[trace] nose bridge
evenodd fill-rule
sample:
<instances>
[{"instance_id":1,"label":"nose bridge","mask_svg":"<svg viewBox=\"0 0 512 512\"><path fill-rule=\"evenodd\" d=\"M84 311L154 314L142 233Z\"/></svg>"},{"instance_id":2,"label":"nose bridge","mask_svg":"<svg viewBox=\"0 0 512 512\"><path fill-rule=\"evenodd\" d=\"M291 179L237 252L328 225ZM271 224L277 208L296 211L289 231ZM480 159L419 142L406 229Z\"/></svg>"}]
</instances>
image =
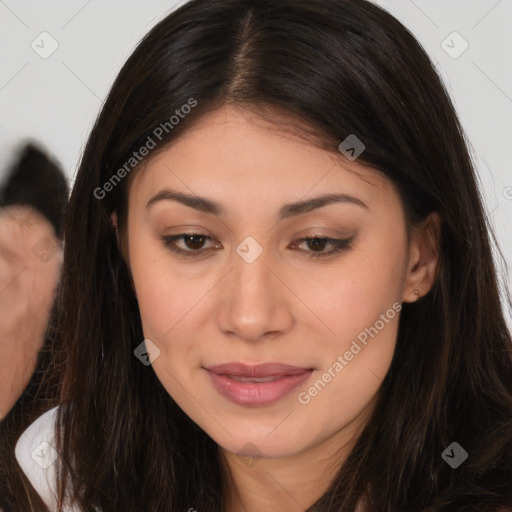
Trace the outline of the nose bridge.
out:
<instances>
[{"instance_id":1,"label":"nose bridge","mask_svg":"<svg viewBox=\"0 0 512 512\"><path fill-rule=\"evenodd\" d=\"M246 299L250 300L257 299L259 294L263 293L264 289L271 286L270 280L271 274L269 267L269 250L264 248L254 237L248 236L237 246L232 256L233 262L233 293L239 296L240 299Z\"/></svg>"},{"instance_id":2,"label":"nose bridge","mask_svg":"<svg viewBox=\"0 0 512 512\"><path fill-rule=\"evenodd\" d=\"M257 260L252 263L248 263L242 260L238 261L235 265L235 274L239 279L239 284L241 291L250 293L251 295L256 292L269 288L271 284L269 279L271 274L266 256L260 256Z\"/></svg>"},{"instance_id":3,"label":"nose bridge","mask_svg":"<svg viewBox=\"0 0 512 512\"><path fill-rule=\"evenodd\" d=\"M284 331L288 329L292 321L291 313L288 307L282 284L276 279L271 270L271 262L265 250L256 255L254 246L251 246L250 240L246 246L243 242L237 249L236 254L233 254L233 268L231 272L229 285L225 287L219 326L223 331L236 333L239 337L247 339L256 339L268 332Z\"/></svg>"},{"instance_id":4,"label":"nose bridge","mask_svg":"<svg viewBox=\"0 0 512 512\"><path fill-rule=\"evenodd\" d=\"M271 281L272 275L269 268L269 263L267 255L262 253L253 261L248 261L238 254L234 257L233 266L234 264L231 291L233 302L232 306L239 306L240 309L247 309L255 314L259 311L259 315L264 309L269 309L271 305L271 301L277 299L275 294L270 293L271 288L273 288Z\"/></svg>"}]
</instances>

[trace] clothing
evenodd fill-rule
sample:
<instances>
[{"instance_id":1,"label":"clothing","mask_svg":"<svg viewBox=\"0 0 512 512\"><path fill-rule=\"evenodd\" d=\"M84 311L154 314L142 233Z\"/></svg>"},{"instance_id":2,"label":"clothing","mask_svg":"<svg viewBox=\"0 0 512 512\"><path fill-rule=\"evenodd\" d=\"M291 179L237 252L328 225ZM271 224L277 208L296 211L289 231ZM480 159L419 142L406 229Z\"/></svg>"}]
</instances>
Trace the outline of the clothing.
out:
<instances>
[{"instance_id":1,"label":"clothing","mask_svg":"<svg viewBox=\"0 0 512 512\"><path fill-rule=\"evenodd\" d=\"M58 455L55 449L55 429L56 415L59 408L55 407L42 415L26 429L20 437L15 448L15 456L21 468L34 488L48 508L50 512L57 512L56 462ZM69 512L80 512L76 507L65 509Z\"/></svg>"}]
</instances>

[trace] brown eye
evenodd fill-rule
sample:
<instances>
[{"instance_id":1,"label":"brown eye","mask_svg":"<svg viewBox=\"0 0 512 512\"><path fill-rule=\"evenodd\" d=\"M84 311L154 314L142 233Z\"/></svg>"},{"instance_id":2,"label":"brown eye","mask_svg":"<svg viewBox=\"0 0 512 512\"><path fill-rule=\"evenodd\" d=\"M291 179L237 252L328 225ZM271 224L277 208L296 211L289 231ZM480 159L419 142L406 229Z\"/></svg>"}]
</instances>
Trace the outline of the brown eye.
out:
<instances>
[{"instance_id":1,"label":"brown eye","mask_svg":"<svg viewBox=\"0 0 512 512\"><path fill-rule=\"evenodd\" d=\"M329 241L325 238L312 238L306 240L308 247L314 251L315 252L320 252L324 250L328 242Z\"/></svg>"},{"instance_id":2,"label":"brown eye","mask_svg":"<svg viewBox=\"0 0 512 512\"><path fill-rule=\"evenodd\" d=\"M353 238L347 239L336 239L328 237L312 236L314 237L309 237L298 240L297 243L292 244L293 247L298 249L310 257L325 257L332 256L342 251L350 249ZM301 248L300 245L305 245L305 248ZM326 248L330 248L327 251Z\"/></svg>"},{"instance_id":3,"label":"brown eye","mask_svg":"<svg viewBox=\"0 0 512 512\"><path fill-rule=\"evenodd\" d=\"M189 248L195 250L201 249L206 241L206 237L202 235L185 235L183 236L185 244Z\"/></svg>"},{"instance_id":4,"label":"brown eye","mask_svg":"<svg viewBox=\"0 0 512 512\"><path fill-rule=\"evenodd\" d=\"M189 233L181 233L181 234L169 236L162 236L161 238L164 245L165 246L172 251L181 256L188 257L196 257L203 256L207 253L222 247L220 243L215 243L215 240L208 236L203 234ZM209 242L213 243L208 247L204 246Z\"/></svg>"}]
</instances>

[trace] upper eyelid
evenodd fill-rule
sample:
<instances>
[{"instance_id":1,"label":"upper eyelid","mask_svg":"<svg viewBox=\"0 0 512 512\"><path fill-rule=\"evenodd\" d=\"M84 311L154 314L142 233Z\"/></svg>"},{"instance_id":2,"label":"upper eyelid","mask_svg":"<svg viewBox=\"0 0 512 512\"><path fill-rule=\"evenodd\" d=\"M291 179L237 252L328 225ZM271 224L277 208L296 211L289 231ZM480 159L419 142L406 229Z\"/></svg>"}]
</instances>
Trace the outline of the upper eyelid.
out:
<instances>
[{"instance_id":1,"label":"upper eyelid","mask_svg":"<svg viewBox=\"0 0 512 512\"><path fill-rule=\"evenodd\" d=\"M354 240L354 236L338 238L334 236L329 236L318 234L314 234L310 236L304 236L297 238L292 241L293 245L298 245L313 239L325 240L334 247L334 250L324 252L318 251L303 251L308 252L322 254L328 254L338 248L340 244L345 244L349 245ZM203 233L185 232L161 237L165 241L169 241L168 245L172 245L171 242L174 242L174 248L177 252L190 253L196 253L199 255L201 252L210 250L216 248L201 248L196 250L190 249L183 249L176 246L176 243L186 237L199 236L211 241L217 242L222 245L222 243L210 236Z\"/></svg>"},{"instance_id":2,"label":"upper eyelid","mask_svg":"<svg viewBox=\"0 0 512 512\"><path fill-rule=\"evenodd\" d=\"M352 247L352 244L355 237L343 238L322 237L317 235L312 237L304 237L295 239L292 248L295 252L304 254L303 256L314 261L327 261L341 254ZM179 247L173 242L164 242L168 250L176 254L176 256L190 261L201 261L210 254L219 250L217 247L203 247L196 250L192 249L183 249ZM314 238L325 240L332 247L328 250L317 251L304 249L296 249L295 246L297 243L301 244ZM174 235L177 239L182 238L188 234ZM212 237L205 235L205 237L214 240ZM163 239L171 237L163 237Z\"/></svg>"},{"instance_id":3,"label":"upper eyelid","mask_svg":"<svg viewBox=\"0 0 512 512\"><path fill-rule=\"evenodd\" d=\"M184 233L180 233L171 235L165 235L161 237L165 240L171 240L178 241L186 237L191 237L193 236L202 237L208 240L215 241L219 243L221 243L213 237L210 236L203 233L186 232L182 232Z\"/></svg>"},{"instance_id":4,"label":"upper eyelid","mask_svg":"<svg viewBox=\"0 0 512 512\"><path fill-rule=\"evenodd\" d=\"M353 237L340 237L327 235L317 234L302 236L294 239L293 241L303 241L317 238L318 239L337 241L347 241ZM210 240L214 240L220 243L217 239L211 236L204 233L198 232L184 232L170 235L163 235L162 238L165 239L175 239L177 240L184 237L189 237L194 236L203 237Z\"/></svg>"}]
</instances>

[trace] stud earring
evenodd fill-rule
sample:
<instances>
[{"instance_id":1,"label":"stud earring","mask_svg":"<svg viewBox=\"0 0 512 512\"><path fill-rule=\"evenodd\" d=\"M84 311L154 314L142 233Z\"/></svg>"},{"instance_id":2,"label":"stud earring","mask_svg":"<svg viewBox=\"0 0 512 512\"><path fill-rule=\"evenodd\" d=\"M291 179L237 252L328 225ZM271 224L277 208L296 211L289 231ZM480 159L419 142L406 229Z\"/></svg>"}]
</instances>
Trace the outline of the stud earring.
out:
<instances>
[{"instance_id":1,"label":"stud earring","mask_svg":"<svg viewBox=\"0 0 512 512\"><path fill-rule=\"evenodd\" d=\"M419 290L415 289L413 293L418 296L419 296L420 293Z\"/></svg>"}]
</instances>

